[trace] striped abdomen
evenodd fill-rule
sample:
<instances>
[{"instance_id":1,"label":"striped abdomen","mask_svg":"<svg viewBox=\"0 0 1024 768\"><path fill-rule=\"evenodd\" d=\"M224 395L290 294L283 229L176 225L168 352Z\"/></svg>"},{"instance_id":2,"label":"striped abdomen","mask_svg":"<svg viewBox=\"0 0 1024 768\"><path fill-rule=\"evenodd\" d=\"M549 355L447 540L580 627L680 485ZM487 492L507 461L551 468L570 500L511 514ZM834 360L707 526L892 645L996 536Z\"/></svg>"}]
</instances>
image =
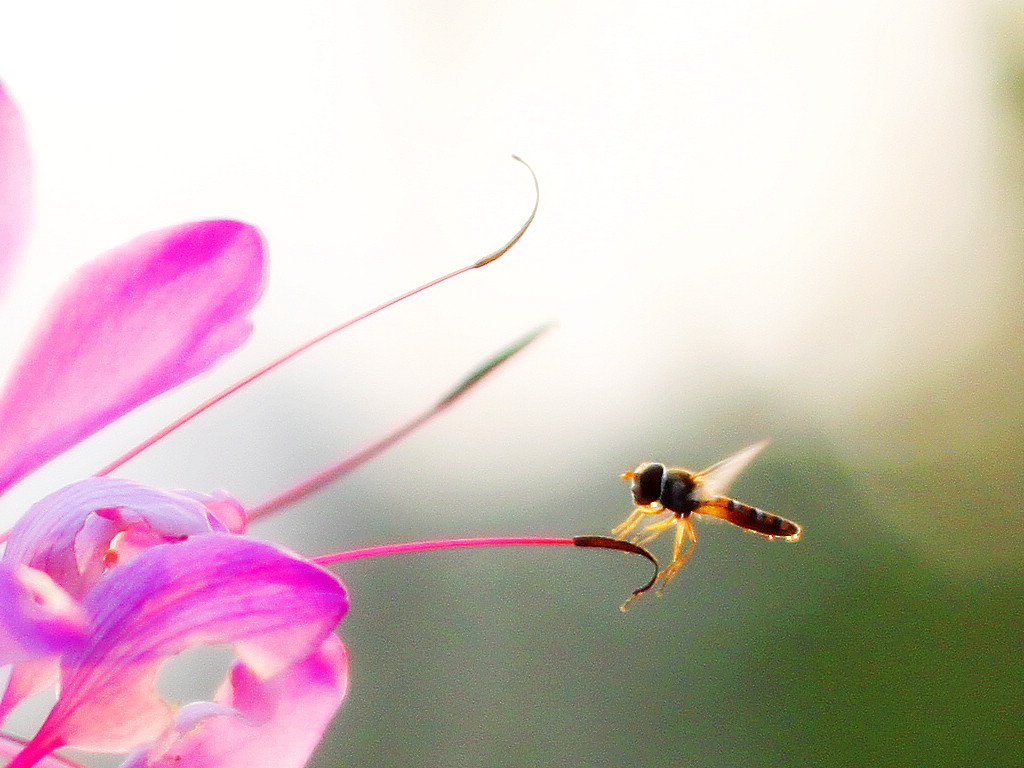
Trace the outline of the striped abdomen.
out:
<instances>
[{"instance_id":1,"label":"striped abdomen","mask_svg":"<svg viewBox=\"0 0 1024 768\"><path fill-rule=\"evenodd\" d=\"M771 537L778 537L796 541L803 530L798 524L782 517L765 512L761 510L726 497L718 497L701 505L696 511L699 513L717 517L752 532Z\"/></svg>"}]
</instances>

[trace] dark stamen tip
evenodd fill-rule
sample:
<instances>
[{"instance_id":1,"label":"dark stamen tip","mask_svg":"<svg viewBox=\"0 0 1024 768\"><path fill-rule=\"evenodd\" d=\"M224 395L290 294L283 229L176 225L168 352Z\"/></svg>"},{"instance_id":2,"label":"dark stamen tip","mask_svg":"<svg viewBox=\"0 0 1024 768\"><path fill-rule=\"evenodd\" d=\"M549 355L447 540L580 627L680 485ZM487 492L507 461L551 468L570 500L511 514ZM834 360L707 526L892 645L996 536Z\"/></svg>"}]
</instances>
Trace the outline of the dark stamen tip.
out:
<instances>
[{"instance_id":1,"label":"dark stamen tip","mask_svg":"<svg viewBox=\"0 0 1024 768\"><path fill-rule=\"evenodd\" d=\"M500 352L474 371L437 403L438 409L447 407L463 396L466 392L503 363L526 347L554 326L554 322L548 322L531 332Z\"/></svg>"},{"instance_id":2,"label":"dark stamen tip","mask_svg":"<svg viewBox=\"0 0 1024 768\"><path fill-rule=\"evenodd\" d=\"M533 180L535 191L535 202L532 211L526 221L511 239L500 248L475 262L471 268L477 268L485 266L498 259L513 247L521 238L532 223L536 215L539 205L539 182L535 173L528 163L520 157L516 155L512 155L513 159L524 165L531 175Z\"/></svg>"},{"instance_id":3,"label":"dark stamen tip","mask_svg":"<svg viewBox=\"0 0 1024 768\"><path fill-rule=\"evenodd\" d=\"M624 604L623 610L641 595L651 589L655 583L660 570L659 564L655 558L647 549L631 542L604 536L578 536L573 538L574 545L579 547L602 548L617 550L636 554L645 558L653 564L655 568L654 576L643 586L633 591L631 598Z\"/></svg>"}]
</instances>

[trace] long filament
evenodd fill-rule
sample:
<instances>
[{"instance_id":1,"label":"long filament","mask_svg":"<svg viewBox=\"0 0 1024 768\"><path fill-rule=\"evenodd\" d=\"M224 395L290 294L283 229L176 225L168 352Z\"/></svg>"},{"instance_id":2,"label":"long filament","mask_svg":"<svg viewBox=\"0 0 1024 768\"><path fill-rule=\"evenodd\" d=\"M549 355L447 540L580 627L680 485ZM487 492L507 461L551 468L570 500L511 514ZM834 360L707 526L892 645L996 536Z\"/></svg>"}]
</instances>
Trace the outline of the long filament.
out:
<instances>
[{"instance_id":1,"label":"long filament","mask_svg":"<svg viewBox=\"0 0 1024 768\"><path fill-rule=\"evenodd\" d=\"M335 327L304 343L252 373L196 407L98 471L95 476L108 475L151 446L211 407L312 347L353 325L404 300L464 273L490 264L511 249L525 233L534 220L539 204L539 183L532 169L520 157L513 155L514 159L526 166L533 178L535 189L535 204L528 218L511 239L498 249L471 264L439 277L383 303Z\"/></svg>"},{"instance_id":2,"label":"long filament","mask_svg":"<svg viewBox=\"0 0 1024 768\"><path fill-rule=\"evenodd\" d=\"M531 546L571 546L575 543L573 538L554 538L532 537L525 538L507 537L490 538L435 540L383 545L358 549L311 558L312 562L324 565L365 558L441 549L480 547Z\"/></svg>"},{"instance_id":3,"label":"long filament","mask_svg":"<svg viewBox=\"0 0 1024 768\"><path fill-rule=\"evenodd\" d=\"M635 591L623 607L623 611L639 596L651 589L657 579L659 572L658 562L649 551L633 543L604 536L577 536L572 538L518 537L501 537L466 539L433 540L374 546L311 558L312 562L325 565L365 558L434 550L479 547L534 546L574 546L582 548L601 548L622 551L642 556L654 565L655 573L649 581Z\"/></svg>"},{"instance_id":4,"label":"long filament","mask_svg":"<svg viewBox=\"0 0 1024 768\"><path fill-rule=\"evenodd\" d=\"M451 407L485 377L514 355L526 347L552 326L548 324L537 329L500 352L474 371L448 393L427 410L381 438L351 454L293 487L268 500L247 509L247 519L251 523L299 500L352 471L399 442L411 433Z\"/></svg>"}]
</instances>

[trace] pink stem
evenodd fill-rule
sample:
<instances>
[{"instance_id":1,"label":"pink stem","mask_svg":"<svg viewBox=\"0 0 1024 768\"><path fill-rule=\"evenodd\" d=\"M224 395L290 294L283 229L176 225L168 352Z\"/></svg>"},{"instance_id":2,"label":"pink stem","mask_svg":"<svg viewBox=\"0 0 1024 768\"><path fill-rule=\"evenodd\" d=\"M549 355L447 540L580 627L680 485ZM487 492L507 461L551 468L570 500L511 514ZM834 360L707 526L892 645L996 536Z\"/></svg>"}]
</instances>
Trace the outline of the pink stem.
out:
<instances>
[{"instance_id":1,"label":"pink stem","mask_svg":"<svg viewBox=\"0 0 1024 768\"><path fill-rule=\"evenodd\" d=\"M324 565L364 558L430 550L454 548L520 546L579 546L573 538L549 538L537 537L519 538L499 537L497 538L458 539L412 542L384 545L353 550L312 558L313 562Z\"/></svg>"}]
</instances>

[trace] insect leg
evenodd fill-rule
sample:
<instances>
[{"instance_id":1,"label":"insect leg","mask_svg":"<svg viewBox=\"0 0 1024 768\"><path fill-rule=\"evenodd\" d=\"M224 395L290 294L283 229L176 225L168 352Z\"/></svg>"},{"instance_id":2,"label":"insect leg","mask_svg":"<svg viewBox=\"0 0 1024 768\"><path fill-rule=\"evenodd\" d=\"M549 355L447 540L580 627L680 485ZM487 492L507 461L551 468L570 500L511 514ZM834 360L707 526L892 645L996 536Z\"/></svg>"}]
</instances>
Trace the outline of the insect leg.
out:
<instances>
[{"instance_id":1,"label":"insect leg","mask_svg":"<svg viewBox=\"0 0 1024 768\"><path fill-rule=\"evenodd\" d=\"M657 579L663 582L657 591L658 597L662 596L668 584L686 563L695 550L697 542L696 532L689 517L680 519L673 550L673 561L658 575ZM683 550L688 536L692 543L684 554Z\"/></svg>"},{"instance_id":2,"label":"insect leg","mask_svg":"<svg viewBox=\"0 0 1024 768\"><path fill-rule=\"evenodd\" d=\"M663 520L646 526L635 538L634 543L643 546L653 541L663 533L681 520L673 516Z\"/></svg>"},{"instance_id":3,"label":"insect leg","mask_svg":"<svg viewBox=\"0 0 1024 768\"><path fill-rule=\"evenodd\" d=\"M661 508L654 508L643 506L636 506L633 512L628 516L624 522L612 529L612 534L619 539L625 539L639 524L645 515L659 514L664 510Z\"/></svg>"}]
</instances>

